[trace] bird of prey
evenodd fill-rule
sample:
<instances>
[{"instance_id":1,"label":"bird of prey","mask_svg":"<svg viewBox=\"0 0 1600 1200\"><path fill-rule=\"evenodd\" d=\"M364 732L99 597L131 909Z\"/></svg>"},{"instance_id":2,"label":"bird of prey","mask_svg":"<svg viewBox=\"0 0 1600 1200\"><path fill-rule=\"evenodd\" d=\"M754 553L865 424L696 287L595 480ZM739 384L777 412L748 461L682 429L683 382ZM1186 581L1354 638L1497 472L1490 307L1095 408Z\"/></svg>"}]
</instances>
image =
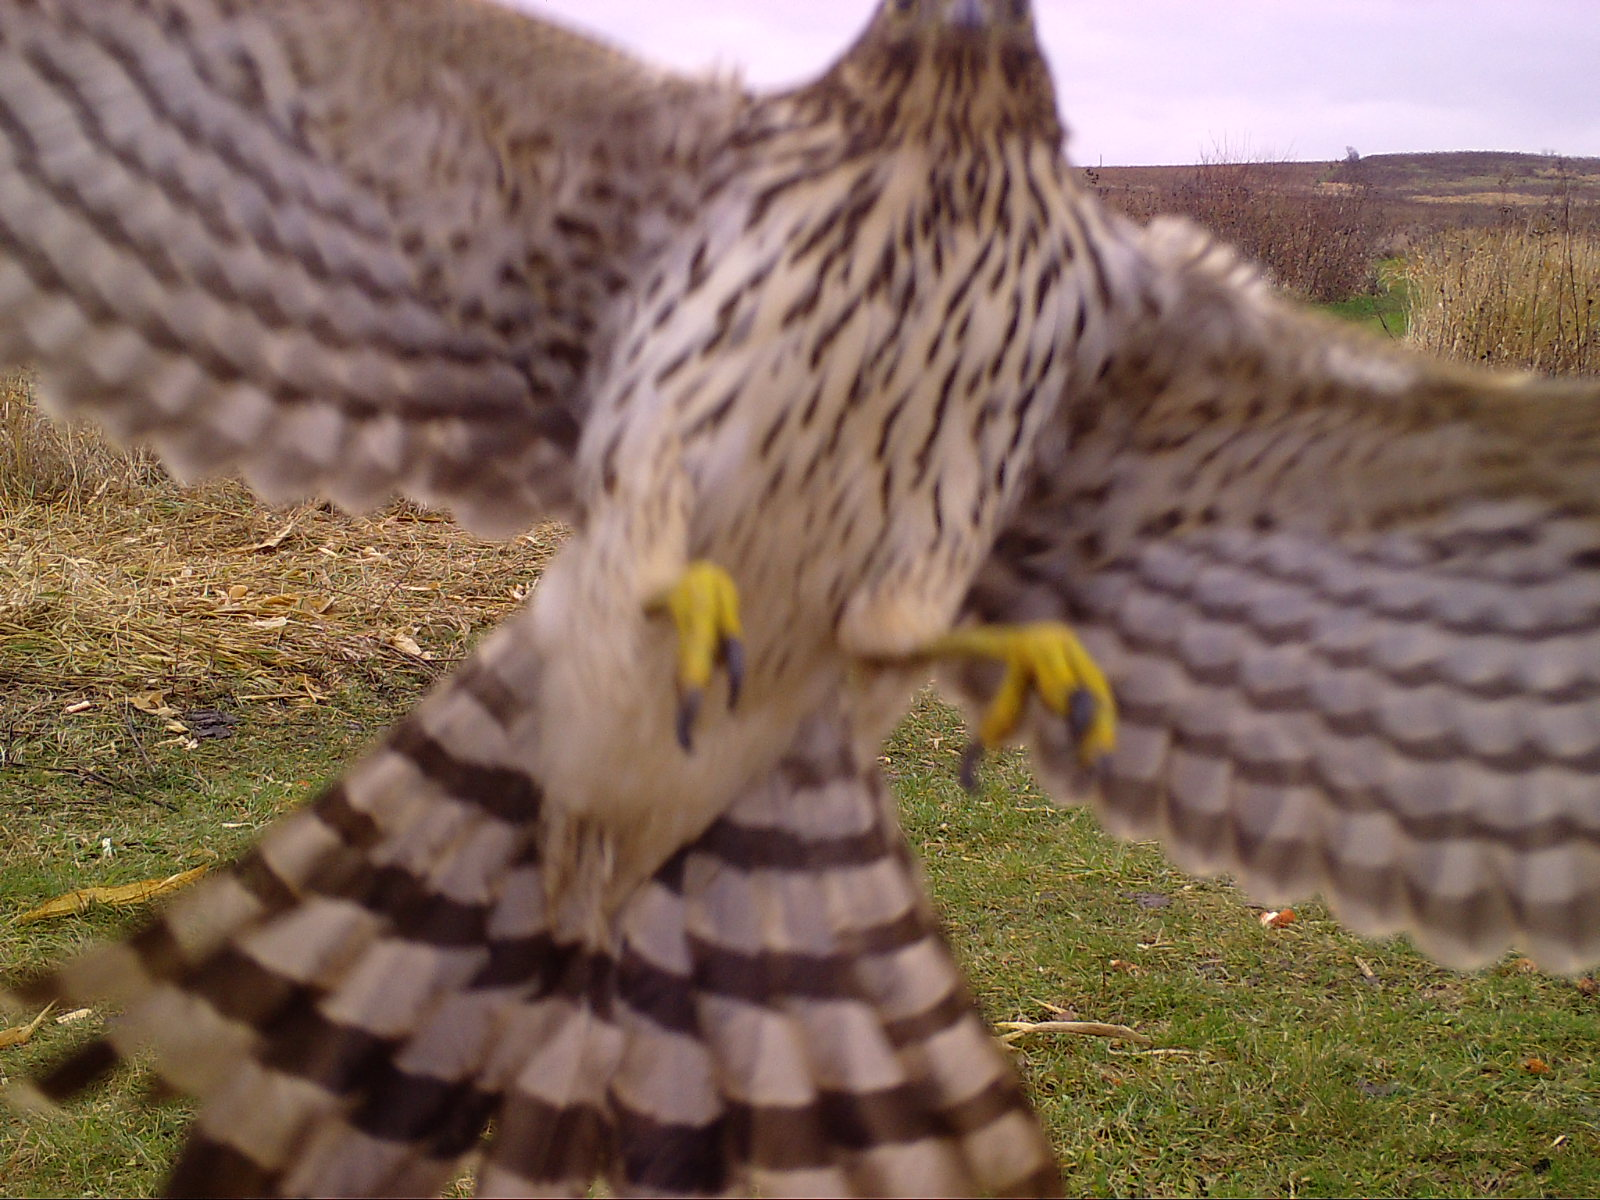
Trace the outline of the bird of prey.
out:
<instances>
[{"instance_id":1,"label":"bird of prey","mask_svg":"<svg viewBox=\"0 0 1600 1200\"><path fill-rule=\"evenodd\" d=\"M40 1083L51 1097L77 1091L138 1045L202 1107L170 1186L196 1193L350 1194L431 1191L479 1146L486 1194L579 1192L598 1177L619 1193L1037 1193L1057 1186L1048 1148L947 953L874 763L880 739L930 671L980 713L979 745L1021 740L1061 800L1090 800L1113 831L1162 839L1184 867L1231 871L1268 902L1319 889L1359 932L1407 931L1443 963L1481 965L1513 942L1555 971L1600 959L1600 389L1431 363L1296 310L1226 248L1178 219L1137 226L1104 210L1076 183L1028 0L882 0L859 39L816 81L774 94L664 72L553 25L473 0L9 0L0 11L0 358L36 363L48 402L157 449L178 472L236 471L273 501L317 493L357 510L399 493L451 508L469 529L503 535L560 514L576 529L530 601L374 751L217 881L26 991L122 1005L111 1031Z\"/></svg>"}]
</instances>

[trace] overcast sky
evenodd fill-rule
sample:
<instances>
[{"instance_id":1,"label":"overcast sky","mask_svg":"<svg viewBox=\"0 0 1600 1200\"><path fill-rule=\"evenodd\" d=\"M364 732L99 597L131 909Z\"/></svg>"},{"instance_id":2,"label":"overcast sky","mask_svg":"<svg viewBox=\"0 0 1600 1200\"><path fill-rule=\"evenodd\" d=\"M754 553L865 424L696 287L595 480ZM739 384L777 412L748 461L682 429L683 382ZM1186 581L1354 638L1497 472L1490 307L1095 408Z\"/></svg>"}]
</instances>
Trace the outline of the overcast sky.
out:
<instances>
[{"instance_id":1,"label":"overcast sky","mask_svg":"<svg viewBox=\"0 0 1600 1200\"><path fill-rule=\"evenodd\" d=\"M1340 158L1349 145L1363 153L1488 149L1600 156L1600 0L1034 0L1071 133L1070 154L1081 165L1188 163L1223 149L1241 155L1310 160ZM804 80L836 56L865 22L873 0L509 0L518 6L587 27L654 59L688 69L736 68L755 85Z\"/></svg>"}]
</instances>

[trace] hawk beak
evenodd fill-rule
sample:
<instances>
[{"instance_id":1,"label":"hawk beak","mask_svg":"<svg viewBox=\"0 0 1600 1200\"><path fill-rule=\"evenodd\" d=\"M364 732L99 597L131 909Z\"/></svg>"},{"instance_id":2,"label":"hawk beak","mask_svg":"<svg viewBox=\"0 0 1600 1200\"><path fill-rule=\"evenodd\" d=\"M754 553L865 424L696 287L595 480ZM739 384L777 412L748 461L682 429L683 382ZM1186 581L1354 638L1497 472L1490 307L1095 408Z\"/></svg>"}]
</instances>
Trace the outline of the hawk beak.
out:
<instances>
[{"instance_id":1,"label":"hawk beak","mask_svg":"<svg viewBox=\"0 0 1600 1200\"><path fill-rule=\"evenodd\" d=\"M946 12L946 21L949 26L959 30L975 32L989 24L989 4L984 0L949 0Z\"/></svg>"}]
</instances>

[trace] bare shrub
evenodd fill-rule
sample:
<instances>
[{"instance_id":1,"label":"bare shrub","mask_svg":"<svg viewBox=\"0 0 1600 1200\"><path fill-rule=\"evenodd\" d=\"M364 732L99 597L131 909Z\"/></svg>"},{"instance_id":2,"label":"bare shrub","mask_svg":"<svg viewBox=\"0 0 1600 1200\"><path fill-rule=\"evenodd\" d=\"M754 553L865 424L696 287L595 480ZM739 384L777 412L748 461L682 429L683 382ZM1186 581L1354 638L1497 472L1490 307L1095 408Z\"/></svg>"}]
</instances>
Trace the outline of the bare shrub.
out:
<instances>
[{"instance_id":1,"label":"bare shrub","mask_svg":"<svg viewBox=\"0 0 1600 1200\"><path fill-rule=\"evenodd\" d=\"M1436 236L1415 249L1406 266L1411 293L1410 337L1429 351L1463 360L1518 367L1544 372L1600 374L1600 212L1593 206L1577 206L1565 195L1531 218L1508 219L1496 228L1456 230Z\"/></svg>"},{"instance_id":2,"label":"bare shrub","mask_svg":"<svg viewBox=\"0 0 1600 1200\"><path fill-rule=\"evenodd\" d=\"M91 427L65 426L48 418L33 401L31 377L25 372L0 372L0 504L68 499L112 489L126 489L152 484L166 477L148 452L120 450Z\"/></svg>"},{"instance_id":3,"label":"bare shrub","mask_svg":"<svg viewBox=\"0 0 1600 1200\"><path fill-rule=\"evenodd\" d=\"M1383 236L1381 207L1375 201L1360 156L1329 165L1291 164L1266 158L1253 161L1224 147L1202 158L1201 164L1178 173L1165 186L1105 196L1109 201L1139 221L1161 213L1177 213L1198 221L1257 261L1278 285L1315 301L1334 301L1370 291L1374 284L1373 263L1377 246Z\"/></svg>"}]
</instances>

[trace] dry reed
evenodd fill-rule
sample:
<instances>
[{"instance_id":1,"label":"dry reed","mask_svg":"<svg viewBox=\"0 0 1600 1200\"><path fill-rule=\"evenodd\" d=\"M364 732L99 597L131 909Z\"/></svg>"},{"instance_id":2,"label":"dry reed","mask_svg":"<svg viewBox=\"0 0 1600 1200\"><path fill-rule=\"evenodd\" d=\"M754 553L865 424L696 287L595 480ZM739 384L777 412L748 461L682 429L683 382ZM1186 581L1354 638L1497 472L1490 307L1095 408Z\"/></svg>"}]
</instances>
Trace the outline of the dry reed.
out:
<instances>
[{"instance_id":1,"label":"dry reed","mask_svg":"<svg viewBox=\"0 0 1600 1200\"><path fill-rule=\"evenodd\" d=\"M1493 229L1458 230L1436 236L1413 252L1406 270L1411 293L1410 338L1429 351L1462 360L1554 373L1600 374L1600 236L1575 227L1535 222Z\"/></svg>"}]
</instances>

